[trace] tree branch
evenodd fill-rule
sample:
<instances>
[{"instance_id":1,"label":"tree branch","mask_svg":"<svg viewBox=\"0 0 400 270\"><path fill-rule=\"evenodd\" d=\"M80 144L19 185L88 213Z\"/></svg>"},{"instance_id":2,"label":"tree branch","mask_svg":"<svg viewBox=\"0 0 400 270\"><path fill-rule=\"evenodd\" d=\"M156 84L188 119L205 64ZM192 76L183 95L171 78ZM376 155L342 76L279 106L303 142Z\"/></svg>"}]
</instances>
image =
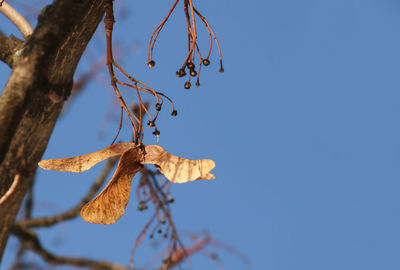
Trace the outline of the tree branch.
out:
<instances>
[{"instance_id":1,"label":"tree branch","mask_svg":"<svg viewBox=\"0 0 400 270\"><path fill-rule=\"evenodd\" d=\"M0 13L3 13L20 31L26 40L32 33L33 29L32 27L27 20L4 0L0 0Z\"/></svg>"},{"instance_id":2,"label":"tree branch","mask_svg":"<svg viewBox=\"0 0 400 270\"><path fill-rule=\"evenodd\" d=\"M45 151L49 139L64 102L68 97L71 90L75 69L85 48L101 20L104 14L104 0L55 0L53 4L44 8L39 17L36 29L24 44L19 55L14 57L13 70L3 91L0 100L0 198L9 189L16 174L20 173L18 169L22 163L26 165L21 175L23 180L10 198L0 206L0 259L1 259L12 225L25 195L31 186L38 162Z\"/></svg>"},{"instance_id":3,"label":"tree branch","mask_svg":"<svg viewBox=\"0 0 400 270\"><path fill-rule=\"evenodd\" d=\"M14 64L14 56L17 51L22 48L23 41L20 40L14 37L9 38L5 36L0 34L0 60L4 62L12 68Z\"/></svg>"},{"instance_id":4,"label":"tree branch","mask_svg":"<svg viewBox=\"0 0 400 270\"><path fill-rule=\"evenodd\" d=\"M13 226L12 232L21 242L24 247L29 249L33 251L43 258L46 262L50 264L63 265L69 265L81 267L90 267L96 269L122 270L134 270L131 268L125 267L120 265L108 262L102 261L92 260L84 258L78 258L59 256L52 253L45 249L42 245L37 235L32 231L26 228L19 226Z\"/></svg>"}]
</instances>

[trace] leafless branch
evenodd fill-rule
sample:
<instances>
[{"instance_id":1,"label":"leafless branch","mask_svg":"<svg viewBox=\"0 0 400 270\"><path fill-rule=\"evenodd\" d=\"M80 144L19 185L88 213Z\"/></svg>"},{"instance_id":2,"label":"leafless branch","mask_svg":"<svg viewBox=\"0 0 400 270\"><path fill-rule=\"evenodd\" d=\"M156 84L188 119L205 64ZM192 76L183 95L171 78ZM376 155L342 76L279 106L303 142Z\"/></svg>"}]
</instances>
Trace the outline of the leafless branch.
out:
<instances>
[{"instance_id":1,"label":"leafless branch","mask_svg":"<svg viewBox=\"0 0 400 270\"><path fill-rule=\"evenodd\" d=\"M132 270L134 269L112 263L103 261L93 260L82 258L67 257L56 255L50 252L43 247L37 235L31 230L27 228L20 226L13 226L12 232L21 242L24 247L29 249L35 252L47 262L51 264L62 265L70 265L80 267L90 267L96 269L122 270Z\"/></svg>"},{"instance_id":2,"label":"leafless branch","mask_svg":"<svg viewBox=\"0 0 400 270\"><path fill-rule=\"evenodd\" d=\"M33 32L33 28L25 18L11 6L6 2L3 0L1 1L0 2L0 13L3 13L11 22L15 24L15 25L20 31L26 40Z\"/></svg>"},{"instance_id":3,"label":"leafless branch","mask_svg":"<svg viewBox=\"0 0 400 270\"><path fill-rule=\"evenodd\" d=\"M0 60L4 62L12 68L14 63L14 56L16 52L20 49L22 44L24 42L14 37L9 38L9 37L0 34Z\"/></svg>"}]
</instances>

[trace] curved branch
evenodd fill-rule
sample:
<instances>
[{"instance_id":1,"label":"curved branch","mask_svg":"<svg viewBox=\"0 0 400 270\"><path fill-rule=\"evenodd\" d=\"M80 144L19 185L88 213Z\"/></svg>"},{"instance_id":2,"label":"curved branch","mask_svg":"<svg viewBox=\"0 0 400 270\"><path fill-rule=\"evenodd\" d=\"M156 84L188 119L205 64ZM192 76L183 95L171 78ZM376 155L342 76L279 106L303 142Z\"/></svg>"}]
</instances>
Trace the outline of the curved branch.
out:
<instances>
[{"instance_id":1,"label":"curved branch","mask_svg":"<svg viewBox=\"0 0 400 270\"><path fill-rule=\"evenodd\" d=\"M26 19L11 6L6 2L4 0L0 2L0 13L3 13L19 30L26 40L33 32L33 28L32 27Z\"/></svg>"}]
</instances>

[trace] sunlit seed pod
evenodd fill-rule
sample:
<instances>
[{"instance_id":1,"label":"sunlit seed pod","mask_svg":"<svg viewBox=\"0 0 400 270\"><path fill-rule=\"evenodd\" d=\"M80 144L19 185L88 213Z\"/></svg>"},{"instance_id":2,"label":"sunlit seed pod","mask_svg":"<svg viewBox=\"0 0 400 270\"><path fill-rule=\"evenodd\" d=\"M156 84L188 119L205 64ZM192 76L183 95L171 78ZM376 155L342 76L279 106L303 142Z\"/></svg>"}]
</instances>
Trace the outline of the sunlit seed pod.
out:
<instances>
[{"instance_id":1,"label":"sunlit seed pod","mask_svg":"<svg viewBox=\"0 0 400 270\"><path fill-rule=\"evenodd\" d=\"M150 60L147 65L148 65L149 68L153 68L155 65L155 61L154 60Z\"/></svg>"},{"instance_id":2,"label":"sunlit seed pod","mask_svg":"<svg viewBox=\"0 0 400 270\"><path fill-rule=\"evenodd\" d=\"M186 73L185 69L181 68L179 71L180 77L186 76Z\"/></svg>"},{"instance_id":3,"label":"sunlit seed pod","mask_svg":"<svg viewBox=\"0 0 400 270\"><path fill-rule=\"evenodd\" d=\"M156 129L156 130L152 133L156 136L160 135L160 131Z\"/></svg>"},{"instance_id":4,"label":"sunlit seed pod","mask_svg":"<svg viewBox=\"0 0 400 270\"><path fill-rule=\"evenodd\" d=\"M149 123L147 125L150 127L156 126L155 125L154 119L152 122L151 120L147 122Z\"/></svg>"},{"instance_id":5,"label":"sunlit seed pod","mask_svg":"<svg viewBox=\"0 0 400 270\"><path fill-rule=\"evenodd\" d=\"M190 89L191 85L192 84L188 81L186 81L184 85L185 90L186 89Z\"/></svg>"},{"instance_id":6,"label":"sunlit seed pod","mask_svg":"<svg viewBox=\"0 0 400 270\"><path fill-rule=\"evenodd\" d=\"M203 59L203 61L202 61L205 66L211 65L210 64L210 60L208 59Z\"/></svg>"},{"instance_id":7,"label":"sunlit seed pod","mask_svg":"<svg viewBox=\"0 0 400 270\"><path fill-rule=\"evenodd\" d=\"M173 110L171 114L173 116L177 116L178 113L177 110Z\"/></svg>"},{"instance_id":8,"label":"sunlit seed pod","mask_svg":"<svg viewBox=\"0 0 400 270\"><path fill-rule=\"evenodd\" d=\"M157 103L156 106L156 110L159 111L161 110L162 105L159 103Z\"/></svg>"},{"instance_id":9,"label":"sunlit seed pod","mask_svg":"<svg viewBox=\"0 0 400 270\"><path fill-rule=\"evenodd\" d=\"M197 76L197 72L194 70L190 70L190 75L193 77Z\"/></svg>"},{"instance_id":10,"label":"sunlit seed pod","mask_svg":"<svg viewBox=\"0 0 400 270\"><path fill-rule=\"evenodd\" d=\"M192 62L188 62L187 65L187 67L191 70L195 68L195 64Z\"/></svg>"},{"instance_id":11,"label":"sunlit seed pod","mask_svg":"<svg viewBox=\"0 0 400 270\"><path fill-rule=\"evenodd\" d=\"M224 68L222 66L219 70L220 73L224 73Z\"/></svg>"}]
</instances>

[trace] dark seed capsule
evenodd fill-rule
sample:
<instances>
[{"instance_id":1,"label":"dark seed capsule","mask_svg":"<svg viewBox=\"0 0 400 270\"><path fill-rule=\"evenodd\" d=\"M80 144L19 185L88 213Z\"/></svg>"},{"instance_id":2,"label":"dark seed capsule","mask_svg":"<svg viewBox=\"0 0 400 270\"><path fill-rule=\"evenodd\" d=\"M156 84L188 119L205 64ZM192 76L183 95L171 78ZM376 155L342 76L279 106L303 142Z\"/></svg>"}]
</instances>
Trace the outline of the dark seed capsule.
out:
<instances>
[{"instance_id":1,"label":"dark seed capsule","mask_svg":"<svg viewBox=\"0 0 400 270\"><path fill-rule=\"evenodd\" d=\"M191 85L192 84L188 81L186 81L184 85L185 90L186 89L190 89Z\"/></svg>"},{"instance_id":2,"label":"dark seed capsule","mask_svg":"<svg viewBox=\"0 0 400 270\"><path fill-rule=\"evenodd\" d=\"M166 238L168 237L168 234L164 234L163 237Z\"/></svg>"},{"instance_id":3,"label":"dark seed capsule","mask_svg":"<svg viewBox=\"0 0 400 270\"><path fill-rule=\"evenodd\" d=\"M202 61L205 66L211 65L210 64L210 63L209 59L203 59L203 61Z\"/></svg>"},{"instance_id":4,"label":"dark seed capsule","mask_svg":"<svg viewBox=\"0 0 400 270\"><path fill-rule=\"evenodd\" d=\"M197 72L194 70L190 70L190 75L193 77L197 76Z\"/></svg>"},{"instance_id":5,"label":"dark seed capsule","mask_svg":"<svg viewBox=\"0 0 400 270\"><path fill-rule=\"evenodd\" d=\"M149 237L151 239L155 236L152 234L150 234Z\"/></svg>"},{"instance_id":6,"label":"dark seed capsule","mask_svg":"<svg viewBox=\"0 0 400 270\"><path fill-rule=\"evenodd\" d=\"M159 103L157 103L156 106L156 110L159 111L161 110L162 105Z\"/></svg>"},{"instance_id":7,"label":"dark seed capsule","mask_svg":"<svg viewBox=\"0 0 400 270\"><path fill-rule=\"evenodd\" d=\"M154 119L153 121L149 121L148 124L149 127L151 127L155 126Z\"/></svg>"},{"instance_id":8,"label":"dark seed capsule","mask_svg":"<svg viewBox=\"0 0 400 270\"><path fill-rule=\"evenodd\" d=\"M184 77L186 74L185 69L180 69L180 70L176 72L176 75L179 77Z\"/></svg>"},{"instance_id":9,"label":"dark seed capsule","mask_svg":"<svg viewBox=\"0 0 400 270\"><path fill-rule=\"evenodd\" d=\"M188 61L187 66L189 69L194 69L195 68L195 64L193 62L189 62Z\"/></svg>"},{"instance_id":10,"label":"dark seed capsule","mask_svg":"<svg viewBox=\"0 0 400 270\"><path fill-rule=\"evenodd\" d=\"M220 73L224 73L224 68L222 66L219 70Z\"/></svg>"},{"instance_id":11,"label":"dark seed capsule","mask_svg":"<svg viewBox=\"0 0 400 270\"><path fill-rule=\"evenodd\" d=\"M162 232L162 230L160 229L158 229L158 233L161 234Z\"/></svg>"},{"instance_id":12,"label":"dark seed capsule","mask_svg":"<svg viewBox=\"0 0 400 270\"><path fill-rule=\"evenodd\" d=\"M173 116L177 116L178 113L177 110L173 110L171 114Z\"/></svg>"},{"instance_id":13,"label":"dark seed capsule","mask_svg":"<svg viewBox=\"0 0 400 270\"><path fill-rule=\"evenodd\" d=\"M153 68L155 65L155 61L153 60L149 61L148 64L149 68Z\"/></svg>"},{"instance_id":14,"label":"dark seed capsule","mask_svg":"<svg viewBox=\"0 0 400 270\"><path fill-rule=\"evenodd\" d=\"M196 82L196 86L199 87L200 85L200 81L198 79Z\"/></svg>"},{"instance_id":15,"label":"dark seed capsule","mask_svg":"<svg viewBox=\"0 0 400 270\"><path fill-rule=\"evenodd\" d=\"M160 131L158 130L156 130L152 133L157 136L160 135Z\"/></svg>"}]
</instances>

